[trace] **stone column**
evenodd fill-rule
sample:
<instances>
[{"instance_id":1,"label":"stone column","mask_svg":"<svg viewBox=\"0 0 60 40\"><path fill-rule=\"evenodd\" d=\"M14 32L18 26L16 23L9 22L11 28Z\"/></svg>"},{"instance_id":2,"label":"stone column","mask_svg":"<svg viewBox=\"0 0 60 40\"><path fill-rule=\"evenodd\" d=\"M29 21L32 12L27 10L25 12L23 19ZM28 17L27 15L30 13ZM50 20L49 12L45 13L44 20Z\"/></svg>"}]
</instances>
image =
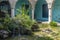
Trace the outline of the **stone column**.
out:
<instances>
[{"instance_id":1,"label":"stone column","mask_svg":"<svg viewBox=\"0 0 60 40\"><path fill-rule=\"evenodd\" d=\"M48 3L49 14L48 17L49 15L48 19L48 23L50 23L52 20L52 3Z\"/></svg>"},{"instance_id":2,"label":"stone column","mask_svg":"<svg viewBox=\"0 0 60 40\"><path fill-rule=\"evenodd\" d=\"M49 16L48 18L48 22L49 24L52 20L52 5L54 1L55 0L46 0L46 1L48 5L49 13L48 17Z\"/></svg>"},{"instance_id":3,"label":"stone column","mask_svg":"<svg viewBox=\"0 0 60 40\"><path fill-rule=\"evenodd\" d=\"M29 0L32 6L32 19L34 19L34 13L35 7L37 0Z\"/></svg>"},{"instance_id":4,"label":"stone column","mask_svg":"<svg viewBox=\"0 0 60 40\"><path fill-rule=\"evenodd\" d=\"M32 19L34 19L34 8L32 8Z\"/></svg>"},{"instance_id":5,"label":"stone column","mask_svg":"<svg viewBox=\"0 0 60 40\"><path fill-rule=\"evenodd\" d=\"M14 12L14 8L11 8L11 16L13 19L15 15Z\"/></svg>"},{"instance_id":6,"label":"stone column","mask_svg":"<svg viewBox=\"0 0 60 40\"><path fill-rule=\"evenodd\" d=\"M13 19L15 15L14 10L16 3L18 0L9 0L11 7L11 16Z\"/></svg>"},{"instance_id":7,"label":"stone column","mask_svg":"<svg viewBox=\"0 0 60 40\"><path fill-rule=\"evenodd\" d=\"M50 10L49 8L49 24L51 22L52 18L51 8Z\"/></svg>"}]
</instances>

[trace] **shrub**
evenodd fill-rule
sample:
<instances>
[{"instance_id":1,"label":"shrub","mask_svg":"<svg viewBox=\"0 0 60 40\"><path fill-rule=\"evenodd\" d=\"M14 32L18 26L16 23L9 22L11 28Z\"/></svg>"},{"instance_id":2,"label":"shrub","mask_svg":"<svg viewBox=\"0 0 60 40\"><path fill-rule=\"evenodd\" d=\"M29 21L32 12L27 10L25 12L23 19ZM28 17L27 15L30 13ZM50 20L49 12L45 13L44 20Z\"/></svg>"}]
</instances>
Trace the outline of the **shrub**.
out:
<instances>
[{"instance_id":1,"label":"shrub","mask_svg":"<svg viewBox=\"0 0 60 40\"><path fill-rule=\"evenodd\" d=\"M31 34L32 33L31 28L34 23L36 23L36 21L31 19L29 15L28 14L29 10L26 10L24 6L22 8L17 10L19 13L16 15L15 20L19 20L17 21L23 26L19 28L21 28L20 33L23 34Z\"/></svg>"},{"instance_id":2,"label":"shrub","mask_svg":"<svg viewBox=\"0 0 60 40\"><path fill-rule=\"evenodd\" d=\"M4 27L2 23L0 23L0 30L4 29Z\"/></svg>"},{"instance_id":3,"label":"shrub","mask_svg":"<svg viewBox=\"0 0 60 40\"><path fill-rule=\"evenodd\" d=\"M23 26L19 28L22 28L20 29L20 33L23 35L32 35L33 34L31 30L32 25L35 23L35 20L30 19L30 17L29 16L25 14L23 15L20 14L16 16L15 20L19 20L17 21Z\"/></svg>"},{"instance_id":4,"label":"shrub","mask_svg":"<svg viewBox=\"0 0 60 40\"><path fill-rule=\"evenodd\" d=\"M27 15L29 11L30 10L26 10L25 7L24 5L21 9L18 9L18 12L21 12L17 14L15 18L15 20L19 20L19 21L23 26L24 24L24 27L28 28L26 29L31 29L32 25L37 21L31 19L29 15Z\"/></svg>"},{"instance_id":5,"label":"shrub","mask_svg":"<svg viewBox=\"0 0 60 40\"><path fill-rule=\"evenodd\" d=\"M5 17L3 24L4 24L4 29L10 32L11 36L14 34L14 35L18 34L18 29L20 26L20 22L17 21L19 20L12 19L9 17Z\"/></svg>"},{"instance_id":6,"label":"shrub","mask_svg":"<svg viewBox=\"0 0 60 40\"><path fill-rule=\"evenodd\" d=\"M9 23L11 20L9 15L7 14L6 14L5 18L4 18L2 23L4 27L5 28L3 29L8 31L9 30L8 27Z\"/></svg>"},{"instance_id":7,"label":"shrub","mask_svg":"<svg viewBox=\"0 0 60 40\"><path fill-rule=\"evenodd\" d=\"M31 28L33 32L34 31L39 31L39 26L36 22L35 24L33 24Z\"/></svg>"},{"instance_id":8,"label":"shrub","mask_svg":"<svg viewBox=\"0 0 60 40\"><path fill-rule=\"evenodd\" d=\"M3 24L0 25L0 28L3 28L3 30L6 30L12 33L14 32L14 35L15 33L19 33L20 32L21 34L32 34L31 28L33 24L37 22L34 20L31 19L30 16L26 14L28 13L28 10L25 10L25 7L22 7L22 9L21 10L17 10L21 12L17 14L15 18L10 18L10 16L7 13L4 19L1 18L1 20L3 20L1 23ZM2 27L2 26L4 26ZM19 32L18 31L19 31Z\"/></svg>"},{"instance_id":9,"label":"shrub","mask_svg":"<svg viewBox=\"0 0 60 40\"><path fill-rule=\"evenodd\" d=\"M50 21L50 26L52 26L57 27L57 23L53 21L51 23Z\"/></svg>"},{"instance_id":10,"label":"shrub","mask_svg":"<svg viewBox=\"0 0 60 40\"><path fill-rule=\"evenodd\" d=\"M13 33L14 32L16 33L18 32L14 29L18 29L20 25L19 24L21 23L17 23L19 22L14 19L10 18L11 17L7 14L3 20L0 24L0 30L5 30L9 32L9 33ZM1 19L2 19L2 18L1 17ZM15 31L16 31L17 32L15 32ZM11 35L12 37L12 34Z\"/></svg>"},{"instance_id":11,"label":"shrub","mask_svg":"<svg viewBox=\"0 0 60 40\"><path fill-rule=\"evenodd\" d=\"M31 19L30 16L26 14L28 13L28 10L25 10L25 7L21 8L21 10L17 10L21 12L17 14L15 18L12 19L12 18L11 19L9 15L6 15L6 17L3 19L2 24L3 24L3 29L9 31L12 33L14 32L15 35L15 34L20 32L21 34L32 34L31 28L33 24L37 21ZM20 30L20 31L19 30ZM19 32L18 31L19 31Z\"/></svg>"},{"instance_id":12,"label":"shrub","mask_svg":"<svg viewBox=\"0 0 60 40\"><path fill-rule=\"evenodd\" d=\"M23 35L32 35L33 34L32 31L23 27L21 28L20 29L20 34Z\"/></svg>"},{"instance_id":13,"label":"shrub","mask_svg":"<svg viewBox=\"0 0 60 40\"><path fill-rule=\"evenodd\" d=\"M27 15L26 14L22 15L20 15L20 14L16 16L16 20L20 20L19 21L22 25L28 29L31 29L32 26L35 22L35 20L29 19L31 18Z\"/></svg>"},{"instance_id":14,"label":"shrub","mask_svg":"<svg viewBox=\"0 0 60 40\"><path fill-rule=\"evenodd\" d=\"M10 19L9 15L7 13L6 16L4 18L0 18L0 29L3 30L7 30L7 29L8 25L7 27L9 20L10 22L9 18Z\"/></svg>"}]
</instances>

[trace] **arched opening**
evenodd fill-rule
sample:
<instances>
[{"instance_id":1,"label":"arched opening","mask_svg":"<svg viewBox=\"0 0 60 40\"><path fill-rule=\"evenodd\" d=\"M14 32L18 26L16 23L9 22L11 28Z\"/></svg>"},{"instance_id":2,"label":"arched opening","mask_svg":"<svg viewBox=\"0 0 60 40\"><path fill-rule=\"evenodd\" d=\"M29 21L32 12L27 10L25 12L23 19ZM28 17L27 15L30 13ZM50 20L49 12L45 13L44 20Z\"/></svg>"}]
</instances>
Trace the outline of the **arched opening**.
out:
<instances>
[{"instance_id":1,"label":"arched opening","mask_svg":"<svg viewBox=\"0 0 60 40\"><path fill-rule=\"evenodd\" d=\"M38 0L35 7L34 18L38 21L44 21L42 22L47 21L48 21L48 5L46 1L47 0Z\"/></svg>"},{"instance_id":2,"label":"arched opening","mask_svg":"<svg viewBox=\"0 0 60 40\"><path fill-rule=\"evenodd\" d=\"M0 2L0 17L5 17L5 14L7 14L11 15L11 9L10 5L8 1L4 1Z\"/></svg>"},{"instance_id":3,"label":"arched opening","mask_svg":"<svg viewBox=\"0 0 60 40\"><path fill-rule=\"evenodd\" d=\"M30 15L30 17L32 17L32 13L31 10L32 12L31 8L32 10L30 2L27 0L18 0L15 7L15 15L19 14L18 13L17 9L19 9L23 7L23 3L25 7L25 9L29 10L28 15Z\"/></svg>"},{"instance_id":4,"label":"arched opening","mask_svg":"<svg viewBox=\"0 0 60 40\"><path fill-rule=\"evenodd\" d=\"M59 22L60 22L60 0L55 0L53 5L52 8L52 21Z\"/></svg>"}]
</instances>

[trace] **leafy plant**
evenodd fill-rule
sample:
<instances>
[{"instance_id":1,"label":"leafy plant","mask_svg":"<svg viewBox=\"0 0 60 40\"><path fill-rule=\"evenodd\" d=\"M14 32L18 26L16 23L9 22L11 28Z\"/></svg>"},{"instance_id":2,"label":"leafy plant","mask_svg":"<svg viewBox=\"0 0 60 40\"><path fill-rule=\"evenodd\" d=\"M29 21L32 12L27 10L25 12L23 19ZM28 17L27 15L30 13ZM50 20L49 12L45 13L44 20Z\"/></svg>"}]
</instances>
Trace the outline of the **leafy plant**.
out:
<instances>
[{"instance_id":1,"label":"leafy plant","mask_svg":"<svg viewBox=\"0 0 60 40\"><path fill-rule=\"evenodd\" d=\"M57 27L57 23L53 21L51 23L50 21L50 26L52 26Z\"/></svg>"},{"instance_id":2,"label":"leafy plant","mask_svg":"<svg viewBox=\"0 0 60 40\"><path fill-rule=\"evenodd\" d=\"M4 29L4 27L2 23L0 23L0 30Z\"/></svg>"},{"instance_id":3,"label":"leafy plant","mask_svg":"<svg viewBox=\"0 0 60 40\"><path fill-rule=\"evenodd\" d=\"M39 31L39 27L38 23L34 23L36 24L33 24L31 28L32 30L32 31L36 32Z\"/></svg>"},{"instance_id":4,"label":"leafy plant","mask_svg":"<svg viewBox=\"0 0 60 40\"><path fill-rule=\"evenodd\" d=\"M24 9L26 8L24 7L20 8L22 9L18 9L19 12L21 12L17 14L15 18L16 20L20 20L19 21L22 25L28 29L31 29L32 25L37 21L31 19L29 15L27 15L29 11Z\"/></svg>"},{"instance_id":5,"label":"leafy plant","mask_svg":"<svg viewBox=\"0 0 60 40\"><path fill-rule=\"evenodd\" d=\"M4 30L7 29L8 26L7 26L10 20L10 18L8 14L6 14L4 18L0 18L0 28Z\"/></svg>"},{"instance_id":6,"label":"leafy plant","mask_svg":"<svg viewBox=\"0 0 60 40\"><path fill-rule=\"evenodd\" d=\"M23 7L21 9L17 9L17 11L20 13L17 13L16 17L13 19L17 20L17 21L21 26L22 27L18 26L20 27L20 32L22 35L27 34L25 35L29 35L33 34L31 30L32 25L35 23L36 23L36 21L31 19L29 15L28 14L29 10L27 9L26 11L24 4Z\"/></svg>"},{"instance_id":7,"label":"leafy plant","mask_svg":"<svg viewBox=\"0 0 60 40\"><path fill-rule=\"evenodd\" d=\"M4 21L0 22L2 23L2 25L0 25L0 28L4 28L2 29L4 30L11 31L12 34L14 32L15 33L19 31L21 34L32 34L31 28L34 23L36 23L36 21L31 19L29 15L28 14L28 10L25 9L25 7L23 7L19 10L17 10L21 12L17 13L17 14L15 18L10 18L10 17L7 13L4 19L0 19ZM3 27L1 26L3 25Z\"/></svg>"}]
</instances>

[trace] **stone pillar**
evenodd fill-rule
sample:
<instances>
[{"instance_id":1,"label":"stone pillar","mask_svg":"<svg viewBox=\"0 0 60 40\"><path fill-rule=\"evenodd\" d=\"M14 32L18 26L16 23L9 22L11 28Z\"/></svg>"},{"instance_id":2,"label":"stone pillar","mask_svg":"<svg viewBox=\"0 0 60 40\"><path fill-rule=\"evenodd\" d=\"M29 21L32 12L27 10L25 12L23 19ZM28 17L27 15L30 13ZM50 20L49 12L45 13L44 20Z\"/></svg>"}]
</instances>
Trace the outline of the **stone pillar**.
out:
<instances>
[{"instance_id":1,"label":"stone pillar","mask_svg":"<svg viewBox=\"0 0 60 40\"><path fill-rule=\"evenodd\" d=\"M52 18L52 13L50 12L52 12L50 8L49 10L49 24L51 22Z\"/></svg>"},{"instance_id":2,"label":"stone pillar","mask_svg":"<svg viewBox=\"0 0 60 40\"><path fill-rule=\"evenodd\" d=\"M34 8L32 8L32 19L34 19Z\"/></svg>"},{"instance_id":3,"label":"stone pillar","mask_svg":"<svg viewBox=\"0 0 60 40\"><path fill-rule=\"evenodd\" d=\"M11 7L11 16L13 19L15 15L14 10L16 3L18 0L9 0Z\"/></svg>"},{"instance_id":4,"label":"stone pillar","mask_svg":"<svg viewBox=\"0 0 60 40\"><path fill-rule=\"evenodd\" d=\"M52 5L54 1L55 0L46 0L46 1L48 5L49 13L48 17L49 16L48 18L48 22L49 24L52 20Z\"/></svg>"},{"instance_id":5,"label":"stone pillar","mask_svg":"<svg viewBox=\"0 0 60 40\"><path fill-rule=\"evenodd\" d=\"M32 19L34 19L34 13L35 7L37 0L29 0L32 6Z\"/></svg>"},{"instance_id":6,"label":"stone pillar","mask_svg":"<svg viewBox=\"0 0 60 40\"><path fill-rule=\"evenodd\" d=\"M48 17L49 15L48 19L48 23L50 23L52 20L52 3L48 3L49 14Z\"/></svg>"},{"instance_id":7,"label":"stone pillar","mask_svg":"<svg viewBox=\"0 0 60 40\"><path fill-rule=\"evenodd\" d=\"M13 19L15 15L14 12L14 8L11 8L11 16Z\"/></svg>"}]
</instances>

